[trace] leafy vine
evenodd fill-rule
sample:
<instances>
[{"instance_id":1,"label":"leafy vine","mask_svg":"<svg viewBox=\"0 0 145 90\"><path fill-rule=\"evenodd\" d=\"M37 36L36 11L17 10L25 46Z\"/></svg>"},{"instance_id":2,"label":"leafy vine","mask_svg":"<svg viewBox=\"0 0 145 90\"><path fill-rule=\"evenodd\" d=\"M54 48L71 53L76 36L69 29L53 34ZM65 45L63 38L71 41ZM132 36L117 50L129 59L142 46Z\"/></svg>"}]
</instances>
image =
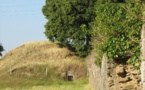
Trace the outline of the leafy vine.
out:
<instances>
[{"instance_id":1,"label":"leafy vine","mask_svg":"<svg viewBox=\"0 0 145 90\"><path fill-rule=\"evenodd\" d=\"M96 39L95 45L96 49L99 54L97 60L96 59L96 64L100 66L101 64L101 60L100 62L103 53L107 53L107 55L110 60L113 59L122 59L128 57L130 57L128 61L130 64L134 65L138 62L140 61L140 37L142 22L142 9L141 11L142 4L138 3L117 4L113 3L105 3L107 4L103 4L99 5L98 3L98 7L96 9L96 19L94 23L92 24L94 28L93 34L95 39Z\"/></svg>"}]
</instances>

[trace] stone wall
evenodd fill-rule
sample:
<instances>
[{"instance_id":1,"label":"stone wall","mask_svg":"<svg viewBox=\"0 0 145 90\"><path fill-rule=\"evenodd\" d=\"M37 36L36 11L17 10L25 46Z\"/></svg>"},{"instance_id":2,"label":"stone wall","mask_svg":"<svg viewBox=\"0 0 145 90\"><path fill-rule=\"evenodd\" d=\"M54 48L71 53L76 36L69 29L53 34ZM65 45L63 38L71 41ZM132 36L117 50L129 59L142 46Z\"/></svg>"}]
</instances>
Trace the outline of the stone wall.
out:
<instances>
[{"instance_id":1,"label":"stone wall","mask_svg":"<svg viewBox=\"0 0 145 90\"><path fill-rule=\"evenodd\" d=\"M103 58L102 67L101 68L97 66L96 65L94 62L94 61L96 57L97 56L92 55L91 56L90 55L88 59L87 57L87 61L89 76L89 81L92 86L93 90L109 90L109 86L108 75L107 76L108 70L107 72L108 69L107 64L107 60L108 60L104 54Z\"/></svg>"},{"instance_id":2,"label":"stone wall","mask_svg":"<svg viewBox=\"0 0 145 90\"><path fill-rule=\"evenodd\" d=\"M140 90L140 83L139 85L140 81L140 70L133 69L135 68L131 65L126 64L128 63L122 63L118 62L120 63L116 62L118 63L113 63L115 64L110 67L112 69L108 72L112 74L109 75L110 83L109 90Z\"/></svg>"},{"instance_id":3,"label":"stone wall","mask_svg":"<svg viewBox=\"0 0 145 90\"><path fill-rule=\"evenodd\" d=\"M92 54L88 56L86 62L87 60L88 72L89 78L89 82L91 85L93 89L94 90L103 90L101 89L102 87L102 83L101 76L102 78L100 71L101 73L100 69L101 70L99 67L98 68L94 62L96 57L95 53L93 54Z\"/></svg>"},{"instance_id":4,"label":"stone wall","mask_svg":"<svg viewBox=\"0 0 145 90\"><path fill-rule=\"evenodd\" d=\"M128 65L125 61L125 63L120 62L120 60L116 60L115 62L115 60L111 62L108 62L108 60L105 54L103 56L102 62L102 66L100 67L96 66L96 63L95 65L94 61L96 57L96 56L91 55L88 59L87 64L88 64L89 78L90 84L92 85L93 89L94 90L140 90L140 84L139 84L141 79L140 78L140 70L137 70L132 67L134 66ZM123 60L126 61L127 61L127 59Z\"/></svg>"},{"instance_id":5,"label":"stone wall","mask_svg":"<svg viewBox=\"0 0 145 90\"><path fill-rule=\"evenodd\" d=\"M141 84L142 90L145 90L145 24L142 25L141 39L141 61L142 59L141 65L141 69L140 67L141 73Z\"/></svg>"},{"instance_id":6,"label":"stone wall","mask_svg":"<svg viewBox=\"0 0 145 90\"><path fill-rule=\"evenodd\" d=\"M132 66L127 63L128 59L126 58L125 58L121 60L113 60L112 62L108 63L108 60L105 54L103 56L102 63L101 67L95 66L97 65L93 62L96 60L97 55L92 54L87 58L87 62L89 75L89 79L91 86L92 84L93 90L145 90L145 24L142 25L141 38L141 65L140 70L137 70ZM121 62L119 61L123 61L123 63Z\"/></svg>"}]
</instances>

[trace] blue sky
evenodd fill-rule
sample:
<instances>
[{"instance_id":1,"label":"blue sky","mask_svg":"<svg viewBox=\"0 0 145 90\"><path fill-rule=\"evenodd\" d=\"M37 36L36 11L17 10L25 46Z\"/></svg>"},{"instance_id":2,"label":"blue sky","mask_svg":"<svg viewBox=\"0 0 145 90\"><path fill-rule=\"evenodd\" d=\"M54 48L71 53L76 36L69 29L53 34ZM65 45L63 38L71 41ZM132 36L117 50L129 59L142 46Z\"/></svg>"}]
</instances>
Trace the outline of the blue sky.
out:
<instances>
[{"instance_id":1,"label":"blue sky","mask_svg":"<svg viewBox=\"0 0 145 90\"><path fill-rule=\"evenodd\" d=\"M45 30L44 26L47 21L43 15L41 11L42 7L45 3L45 0L0 0L0 41L4 47L4 48L6 51L5 52L11 51L10 50L15 48L27 42L34 41L36 41L47 40L43 32L45 31Z\"/></svg>"}]
</instances>

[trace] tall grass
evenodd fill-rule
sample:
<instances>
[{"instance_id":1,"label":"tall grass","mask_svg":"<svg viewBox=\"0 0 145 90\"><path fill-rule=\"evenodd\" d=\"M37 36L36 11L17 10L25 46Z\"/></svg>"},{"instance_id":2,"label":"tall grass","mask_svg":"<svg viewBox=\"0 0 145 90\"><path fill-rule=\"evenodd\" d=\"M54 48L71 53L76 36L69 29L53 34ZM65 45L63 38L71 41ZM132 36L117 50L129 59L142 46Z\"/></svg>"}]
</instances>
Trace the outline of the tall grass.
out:
<instances>
[{"instance_id":1,"label":"tall grass","mask_svg":"<svg viewBox=\"0 0 145 90\"><path fill-rule=\"evenodd\" d=\"M45 42L33 42L27 43L19 47L12 50L5 55L0 61L0 90L91 90L86 77L86 67L85 62L83 62L81 58L77 57L70 51L66 48L60 48L58 44L44 41ZM71 72L73 76L74 74L76 81L68 82L63 81L63 77L68 68ZM80 77L84 77L83 79L79 79L77 78L82 78Z\"/></svg>"}]
</instances>

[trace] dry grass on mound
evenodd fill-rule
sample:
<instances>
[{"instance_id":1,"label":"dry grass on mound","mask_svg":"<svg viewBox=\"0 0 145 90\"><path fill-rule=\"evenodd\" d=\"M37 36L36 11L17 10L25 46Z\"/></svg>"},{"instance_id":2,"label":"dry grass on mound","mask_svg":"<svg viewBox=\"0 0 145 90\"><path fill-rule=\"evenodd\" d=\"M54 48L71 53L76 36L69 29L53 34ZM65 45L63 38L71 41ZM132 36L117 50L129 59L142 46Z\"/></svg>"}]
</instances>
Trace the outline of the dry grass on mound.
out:
<instances>
[{"instance_id":1,"label":"dry grass on mound","mask_svg":"<svg viewBox=\"0 0 145 90\"><path fill-rule=\"evenodd\" d=\"M85 76L86 74L86 67L84 62L79 58L73 55L73 53L66 48L60 48L58 44L46 41L41 41L43 42L30 42L23 45L14 49L9 52L1 59L0 64L0 72L3 73L9 73L10 69L12 71L18 71L19 73L24 72L23 71L24 68L33 68L31 67L35 68L35 66L40 66L44 68L50 67L54 69L56 74L56 72L60 72L58 75L62 76L61 75L60 73L64 72L65 71L68 69L70 69L72 73L77 75L77 77ZM21 70L21 72L20 72L20 68ZM36 71L35 74L37 74ZM29 73L31 73L30 71Z\"/></svg>"}]
</instances>

